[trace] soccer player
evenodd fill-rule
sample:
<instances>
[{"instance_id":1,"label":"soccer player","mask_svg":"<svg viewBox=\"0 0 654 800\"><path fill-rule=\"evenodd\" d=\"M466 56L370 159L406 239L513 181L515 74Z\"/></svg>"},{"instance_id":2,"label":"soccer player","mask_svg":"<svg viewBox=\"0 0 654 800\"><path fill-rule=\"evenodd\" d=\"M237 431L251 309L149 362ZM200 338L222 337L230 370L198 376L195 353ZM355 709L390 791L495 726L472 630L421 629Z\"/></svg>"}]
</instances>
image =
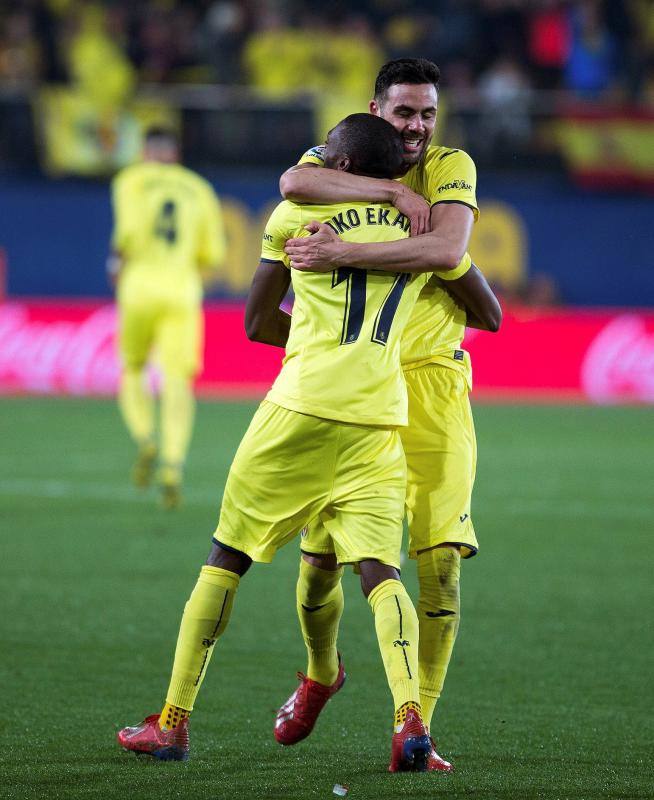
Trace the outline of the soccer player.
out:
<instances>
[{"instance_id":1,"label":"soccer player","mask_svg":"<svg viewBox=\"0 0 654 800\"><path fill-rule=\"evenodd\" d=\"M150 485L156 463L159 458L158 480L165 509L175 508L180 503L182 474L192 430L194 413L193 380L201 365L203 334L202 303L203 283L214 279L225 257L225 241L219 202L210 184L198 175L180 164L180 149L175 133L164 129L152 127L145 136L142 162L123 169L112 182L112 196L115 219L109 270L116 287L119 316L119 349L122 368L119 393L119 405L125 423L138 449L131 477L138 487ZM159 445L155 434L154 399L146 386L146 365L154 349L157 353L163 376Z\"/></svg>"},{"instance_id":2,"label":"soccer player","mask_svg":"<svg viewBox=\"0 0 654 800\"><path fill-rule=\"evenodd\" d=\"M406 482L406 466L397 427L406 424L406 389L400 368L400 337L426 277L420 275L341 269L330 275L289 271L284 246L287 239L305 234L304 224L317 218L348 242L391 241L408 236L408 218L387 204L361 202L307 207L283 201L272 214L264 233L262 255L246 307L246 328L250 338L287 346L282 370L254 416L231 465L211 552L183 614L170 685L162 713L147 718L138 726L121 730L117 739L123 747L160 758L182 760L188 757L188 720L216 641L227 626L237 585L253 561L267 562L311 520L318 516L331 535L338 563L358 564L362 587L373 612L377 637L395 709L391 770L424 771L431 745L420 716L416 612L398 575ZM399 174L403 164L403 140L389 123L367 113L349 116L329 134L324 154L325 173L337 170L384 178ZM292 318L278 308L291 282L296 296Z\"/></svg>"},{"instance_id":3,"label":"soccer player","mask_svg":"<svg viewBox=\"0 0 654 800\"><path fill-rule=\"evenodd\" d=\"M323 147L314 148L281 177L281 194L296 201L315 202L361 201L390 202L412 218L413 238L394 242L354 243L339 240L327 226L309 226L314 236L289 242L286 249L295 268L328 270L376 264L379 269L430 267L451 270L430 278L421 293L403 337L401 359L409 396L409 426L400 430L408 465L407 510L409 530L409 556L417 560L419 584L419 652L420 698L424 722L429 726L442 689L460 622L460 560L476 554L478 545L471 517L471 497L476 465L476 442L468 395L471 385L470 357L461 347L466 325L496 332L501 322L501 308L480 271L468 262L452 270L466 251L472 226L478 214L475 195L476 173L472 159L461 150L430 145L437 114L439 69L426 59L401 59L384 64L378 75L369 111L391 122L404 141L404 174L400 181L379 180L309 167L323 166ZM276 716L275 736L280 743L293 744L308 736L327 700L340 688L342 667L336 648L338 627L343 608L340 572L328 529L317 519L303 534L296 606L308 655L307 675ZM433 742L428 769L450 771L452 766L438 755Z\"/></svg>"}]
</instances>

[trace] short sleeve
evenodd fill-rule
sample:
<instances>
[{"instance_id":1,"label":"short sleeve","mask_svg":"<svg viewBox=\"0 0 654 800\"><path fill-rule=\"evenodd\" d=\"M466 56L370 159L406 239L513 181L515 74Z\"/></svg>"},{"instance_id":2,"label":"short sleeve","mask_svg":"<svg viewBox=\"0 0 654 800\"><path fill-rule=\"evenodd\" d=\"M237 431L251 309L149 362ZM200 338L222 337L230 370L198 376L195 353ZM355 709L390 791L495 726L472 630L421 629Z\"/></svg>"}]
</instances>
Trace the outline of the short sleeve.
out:
<instances>
[{"instance_id":1,"label":"short sleeve","mask_svg":"<svg viewBox=\"0 0 654 800\"><path fill-rule=\"evenodd\" d=\"M428 169L428 201L432 206L440 202L459 202L470 207L473 211L476 221L479 213L476 197L476 186L477 178L475 164L469 155L461 150L446 150L445 152L436 154Z\"/></svg>"},{"instance_id":2,"label":"short sleeve","mask_svg":"<svg viewBox=\"0 0 654 800\"><path fill-rule=\"evenodd\" d=\"M440 278L446 281L451 281L456 280L465 275L472 267L472 261L470 255L466 252L460 262L453 270L445 271L436 271L435 274Z\"/></svg>"},{"instance_id":3,"label":"short sleeve","mask_svg":"<svg viewBox=\"0 0 654 800\"><path fill-rule=\"evenodd\" d=\"M289 267L289 259L284 251L284 247L287 240L297 235L300 229L300 219L301 213L299 207L285 200L275 208L268 220L263 234L261 254L261 261L277 261L282 262Z\"/></svg>"},{"instance_id":4,"label":"short sleeve","mask_svg":"<svg viewBox=\"0 0 654 800\"><path fill-rule=\"evenodd\" d=\"M304 153L298 162L298 165L305 164L313 164L317 166L323 167L325 159L325 145L319 145L314 147L313 147Z\"/></svg>"}]
</instances>

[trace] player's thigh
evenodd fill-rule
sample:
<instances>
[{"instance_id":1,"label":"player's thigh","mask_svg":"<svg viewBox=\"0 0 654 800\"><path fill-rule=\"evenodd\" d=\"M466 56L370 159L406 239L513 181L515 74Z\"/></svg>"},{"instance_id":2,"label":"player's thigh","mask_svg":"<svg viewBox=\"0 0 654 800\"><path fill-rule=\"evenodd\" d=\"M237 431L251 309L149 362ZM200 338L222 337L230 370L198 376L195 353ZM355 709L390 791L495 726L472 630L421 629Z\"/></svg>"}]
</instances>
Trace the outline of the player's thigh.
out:
<instances>
[{"instance_id":1,"label":"player's thigh","mask_svg":"<svg viewBox=\"0 0 654 800\"><path fill-rule=\"evenodd\" d=\"M202 364L202 354L204 338L204 320L201 306L196 303L189 302L174 306L169 306L159 321L157 333L157 345L158 357L164 374L178 374L191 377L195 375L200 371Z\"/></svg>"},{"instance_id":2,"label":"player's thigh","mask_svg":"<svg viewBox=\"0 0 654 800\"><path fill-rule=\"evenodd\" d=\"M476 439L465 378L455 370L434 365L407 372L406 376L409 399L409 426L400 432L407 460L407 515L409 527L409 553L413 558L417 552L448 542L461 545L463 555L476 553L477 542L471 517L471 501L476 465Z\"/></svg>"},{"instance_id":3,"label":"player's thigh","mask_svg":"<svg viewBox=\"0 0 654 800\"><path fill-rule=\"evenodd\" d=\"M373 429L350 426L340 451L331 504L321 514L321 520L333 539L335 552L340 563L355 563L368 559L375 559L399 569L406 486L406 464L398 432L394 430Z\"/></svg>"},{"instance_id":4,"label":"player's thigh","mask_svg":"<svg viewBox=\"0 0 654 800\"><path fill-rule=\"evenodd\" d=\"M330 466L334 462L337 434L332 423L285 409L264 400L255 414L234 458L225 487L219 522L214 537L217 541L246 553L255 561L270 561L278 549L299 533L300 529L318 514L327 501L332 482Z\"/></svg>"},{"instance_id":5,"label":"player's thigh","mask_svg":"<svg viewBox=\"0 0 654 800\"><path fill-rule=\"evenodd\" d=\"M118 348L123 367L130 369L141 369L146 362L154 342L158 316L158 308L144 297L138 299L126 298L120 301L118 305Z\"/></svg>"}]
</instances>

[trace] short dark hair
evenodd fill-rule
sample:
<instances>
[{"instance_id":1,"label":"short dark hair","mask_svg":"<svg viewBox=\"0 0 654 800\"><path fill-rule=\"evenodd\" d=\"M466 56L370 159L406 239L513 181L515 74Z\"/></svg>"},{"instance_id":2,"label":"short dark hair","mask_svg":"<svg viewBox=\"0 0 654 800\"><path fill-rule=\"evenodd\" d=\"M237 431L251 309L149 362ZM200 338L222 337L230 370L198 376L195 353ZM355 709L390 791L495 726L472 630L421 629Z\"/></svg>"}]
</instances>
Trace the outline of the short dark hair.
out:
<instances>
[{"instance_id":1,"label":"short dark hair","mask_svg":"<svg viewBox=\"0 0 654 800\"><path fill-rule=\"evenodd\" d=\"M145 143L150 143L160 141L164 141L169 144L179 146L179 138L177 133L171 128L160 126L152 126L145 130L144 139Z\"/></svg>"},{"instance_id":2,"label":"short dark hair","mask_svg":"<svg viewBox=\"0 0 654 800\"><path fill-rule=\"evenodd\" d=\"M350 115L340 122L331 132L337 139L337 151L350 159L350 171L362 176L381 178L391 178L401 174L404 168L402 137L389 122L378 116L367 113L356 113Z\"/></svg>"},{"instance_id":3,"label":"short dark hair","mask_svg":"<svg viewBox=\"0 0 654 800\"><path fill-rule=\"evenodd\" d=\"M439 88L440 70L438 66L427 59L421 58L403 58L390 61L382 66L377 76L375 84L375 99L378 103L382 100L390 86L398 84L433 84L437 90Z\"/></svg>"}]
</instances>

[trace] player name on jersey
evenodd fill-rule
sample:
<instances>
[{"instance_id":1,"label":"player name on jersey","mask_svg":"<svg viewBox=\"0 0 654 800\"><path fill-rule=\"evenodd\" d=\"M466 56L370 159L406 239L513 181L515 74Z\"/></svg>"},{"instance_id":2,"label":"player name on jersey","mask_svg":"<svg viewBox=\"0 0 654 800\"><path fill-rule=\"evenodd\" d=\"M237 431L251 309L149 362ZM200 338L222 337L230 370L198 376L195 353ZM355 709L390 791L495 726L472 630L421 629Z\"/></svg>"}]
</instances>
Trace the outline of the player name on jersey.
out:
<instances>
[{"instance_id":1,"label":"player name on jersey","mask_svg":"<svg viewBox=\"0 0 654 800\"><path fill-rule=\"evenodd\" d=\"M369 206L362 210L366 225L385 225L391 227L397 226L408 233L410 229L410 220L402 213L392 209L375 206ZM339 235L346 231L359 227L362 223L361 215L356 208L350 208L335 215L326 223L335 233Z\"/></svg>"}]
</instances>

